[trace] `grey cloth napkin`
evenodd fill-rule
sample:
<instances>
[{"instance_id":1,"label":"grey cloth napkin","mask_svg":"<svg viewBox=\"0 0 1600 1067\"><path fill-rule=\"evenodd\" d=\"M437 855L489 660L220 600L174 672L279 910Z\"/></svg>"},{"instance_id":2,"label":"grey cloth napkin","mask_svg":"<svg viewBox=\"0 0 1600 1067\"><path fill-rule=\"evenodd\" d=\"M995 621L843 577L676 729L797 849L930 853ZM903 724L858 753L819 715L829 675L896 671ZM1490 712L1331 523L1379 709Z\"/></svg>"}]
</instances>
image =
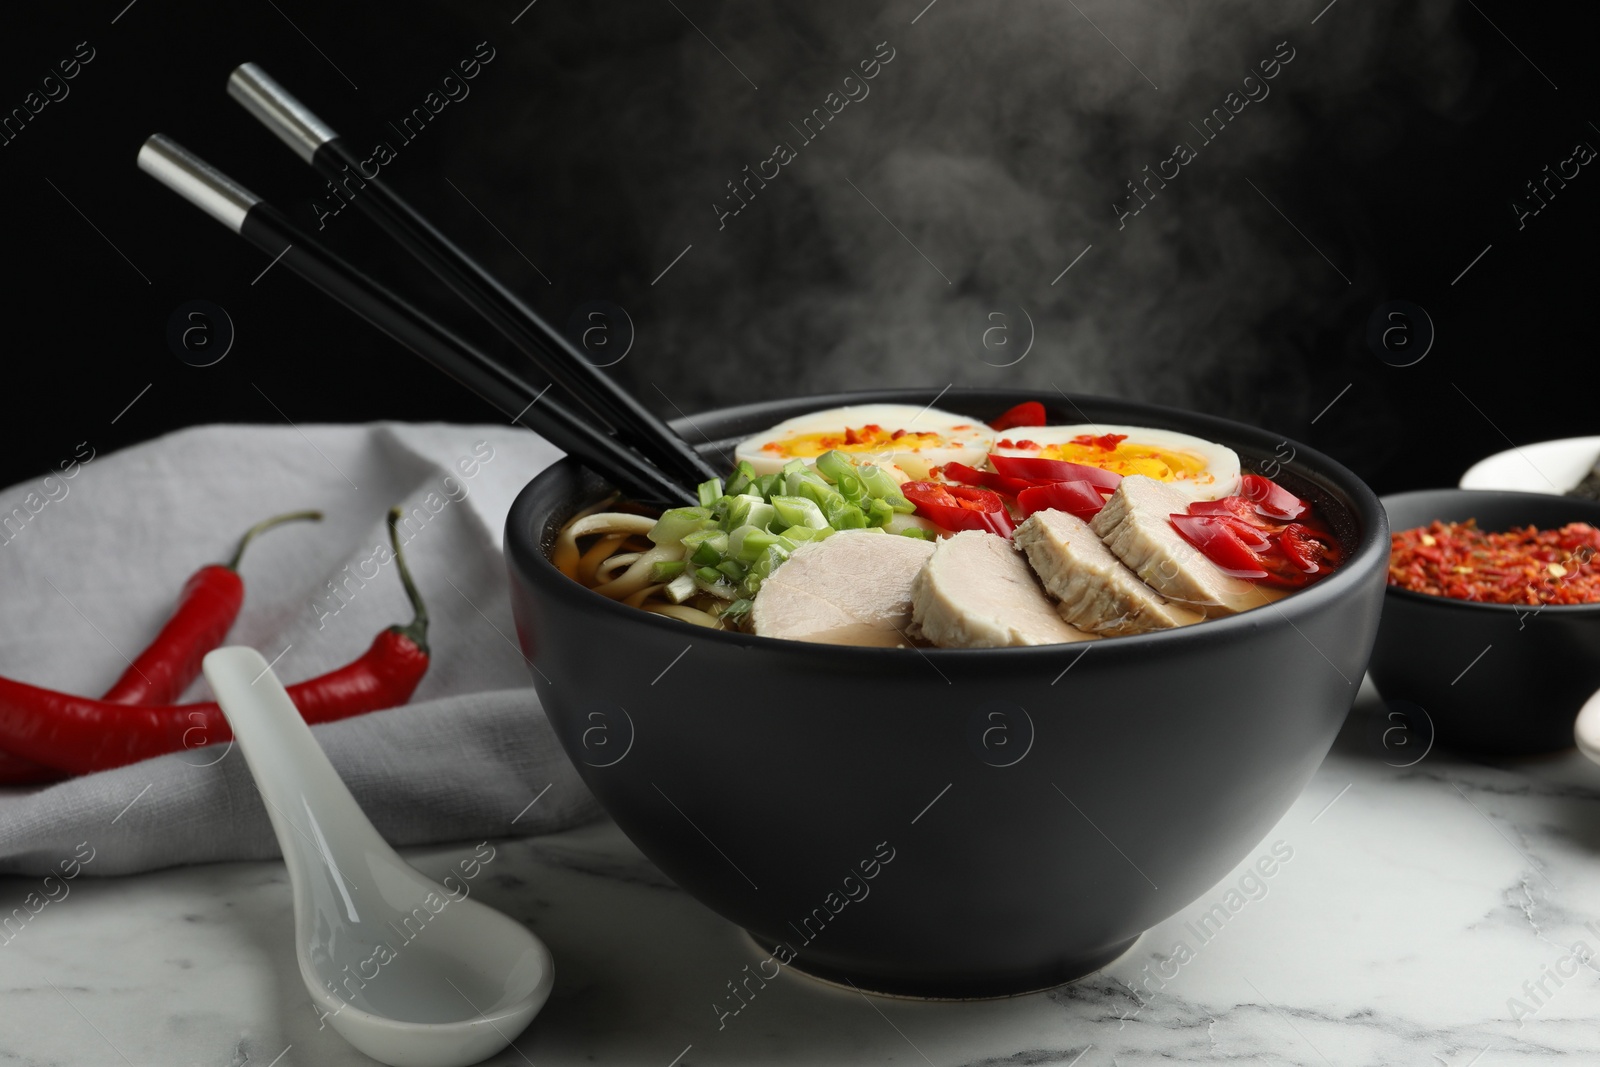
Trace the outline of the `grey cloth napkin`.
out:
<instances>
[{"instance_id":1,"label":"grey cloth napkin","mask_svg":"<svg viewBox=\"0 0 1600 1067\"><path fill-rule=\"evenodd\" d=\"M186 577L205 562L225 561L243 529L272 514L320 507L325 521L275 528L250 546L240 568L246 587L245 606L226 643L257 647L287 684L320 674L358 657L382 628L411 618L395 568L372 562L391 504L406 510L404 551L430 612L431 666L409 705L313 728L321 745L379 831L395 845L548 832L597 818L601 812L562 752L528 682L511 619L501 541L504 516L517 490L561 453L533 434L505 427L383 423L367 426L209 426L185 430L114 454L98 455L90 441L64 453L56 473L0 492L0 675L90 696L102 693L161 627ZM42 788L0 790L0 873L47 874L86 841L95 851L84 872L112 876L184 863L271 857L278 852L262 803L238 750L220 745L193 749ZM184 700L211 699L202 677Z\"/></svg>"}]
</instances>

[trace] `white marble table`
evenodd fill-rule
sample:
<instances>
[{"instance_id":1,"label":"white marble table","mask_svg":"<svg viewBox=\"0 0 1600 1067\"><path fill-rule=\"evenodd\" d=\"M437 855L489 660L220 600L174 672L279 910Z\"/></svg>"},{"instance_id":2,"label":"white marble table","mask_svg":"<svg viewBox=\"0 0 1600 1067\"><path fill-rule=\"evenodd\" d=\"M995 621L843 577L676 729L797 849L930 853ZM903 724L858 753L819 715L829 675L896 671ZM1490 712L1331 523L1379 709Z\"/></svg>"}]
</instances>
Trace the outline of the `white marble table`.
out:
<instances>
[{"instance_id":1,"label":"white marble table","mask_svg":"<svg viewBox=\"0 0 1600 1067\"><path fill-rule=\"evenodd\" d=\"M720 1031L714 1007L728 978L759 957L742 934L673 887L609 822L545 838L503 841L476 884L481 899L530 924L555 952L558 979L544 1014L495 1064L699 1065L706 1064L1077 1064L1083 1067L1154 1064L1430 1065L1504 1067L1566 1054L1568 1063L1600 1063L1600 958L1588 966L1571 949L1580 940L1600 954L1600 771L1573 752L1495 768L1433 752L1412 767L1393 767L1416 756L1375 747L1355 718L1298 802L1239 869L1104 970L1068 987L1006 1000L949 1004L858 996L796 976L788 969ZM286 877L279 863L234 863L114 879L82 878L0 950L0 1064L268 1065L371 1063L319 1022L296 975ZM1245 882L1246 902L1203 942L1195 926L1275 843L1292 853L1267 879ZM439 877L477 842L409 852L420 869ZM0 879L0 913L21 902L37 879Z\"/></svg>"}]
</instances>

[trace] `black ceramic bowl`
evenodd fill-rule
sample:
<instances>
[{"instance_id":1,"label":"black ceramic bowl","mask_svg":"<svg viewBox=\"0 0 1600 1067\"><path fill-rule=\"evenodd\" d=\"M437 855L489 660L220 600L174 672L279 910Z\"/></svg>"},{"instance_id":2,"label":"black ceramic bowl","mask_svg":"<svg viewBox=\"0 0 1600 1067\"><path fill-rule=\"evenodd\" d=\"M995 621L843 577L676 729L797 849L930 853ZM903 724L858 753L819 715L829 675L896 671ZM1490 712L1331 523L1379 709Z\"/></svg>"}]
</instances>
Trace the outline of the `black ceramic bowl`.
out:
<instances>
[{"instance_id":1,"label":"black ceramic bowl","mask_svg":"<svg viewBox=\"0 0 1600 1067\"><path fill-rule=\"evenodd\" d=\"M1438 745L1485 753L1522 754L1552 751L1573 745L1573 722L1582 704L1600 685L1600 605L1532 607L1464 602L1390 587L1369 672L1386 701L1405 701L1422 707ZM1543 528L1579 521L1600 525L1600 503L1551 495L1450 488L1391 495L1382 499L1393 530L1476 518L1481 529L1497 531L1530 524ZM1422 728L1407 722L1408 732Z\"/></svg>"},{"instance_id":2,"label":"black ceramic bowl","mask_svg":"<svg viewBox=\"0 0 1600 1067\"><path fill-rule=\"evenodd\" d=\"M729 1011L785 965L876 991L956 997L1005 994L1049 986L1095 971L1212 885L1259 843L1313 775L1351 706L1376 633L1388 558L1388 529L1376 496L1354 475L1327 457L1262 430L1202 415L1114 399L1046 403L1052 423L1148 424L1231 444L1249 469L1276 461L1280 482L1317 502L1348 541L1349 560L1332 576L1271 606L1181 629L1075 645L995 650L868 649L794 642L700 629L612 602L565 578L547 561L546 547L561 523L604 488L570 461L539 474L509 512L506 542L518 633L542 703L583 779L631 840L678 885L775 952L705 995ZM693 426L724 445L804 411L871 401L930 403L932 390L817 396L695 415ZM939 406L987 420L1033 393L949 390Z\"/></svg>"}]
</instances>

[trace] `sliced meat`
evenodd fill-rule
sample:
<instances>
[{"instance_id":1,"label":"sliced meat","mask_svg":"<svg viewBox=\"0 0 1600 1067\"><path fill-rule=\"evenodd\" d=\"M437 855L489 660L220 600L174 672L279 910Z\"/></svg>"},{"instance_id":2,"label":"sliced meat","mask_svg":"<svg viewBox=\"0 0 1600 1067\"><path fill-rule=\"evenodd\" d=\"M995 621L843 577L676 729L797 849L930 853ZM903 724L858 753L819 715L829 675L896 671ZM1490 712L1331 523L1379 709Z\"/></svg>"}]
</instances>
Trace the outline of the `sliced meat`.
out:
<instances>
[{"instance_id":1,"label":"sliced meat","mask_svg":"<svg viewBox=\"0 0 1600 1067\"><path fill-rule=\"evenodd\" d=\"M1023 556L1006 538L982 531L964 531L940 542L912 584L914 632L938 647L981 648L1051 644L1090 640L1095 637L1068 624L1058 615Z\"/></svg>"},{"instance_id":2,"label":"sliced meat","mask_svg":"<svg viewBox=\"0 0 1600 1067\"><path fill-rule=\"evenodd\" d=\"M911 588L914 577L934 552L933 542L875 531L841 531L819 542L802 545L763 582L753 602L750 619L755 634L820 643L884 646L906 644L904 634L911 621Z\"/></svg>"},{"instance_id":3,"label":"sliced meat","mask_svg":"<svg viewBox=\"0 0 1600 1067\"><path fill-rule=\"evenodd\" d=\"M1084 521L1066 512L1051 509L1035 513L1017 528L1012 538L1024 552L1047 592L1059 600L1055 608L1065 621L1086 631L1107 636L1139 633L1201 621L1203 615L1167 601L1122 563Z\"/></svg>"},{"instance_id":4,"label":"sliced meat","mask_svg":"<svg viewBox=\"0 0 1600 1067\"><path fill-rule=\"evenodd\" d=\"M1140 475L1125 476L1089 525L1112 552L1159 595L1211 617L1234 613L1262 605L1270 600L1255 583L1230 577L1182 537L1169 521L1171 514L1186 512L1191 498L1166 483Z\"/></svg>"}]
</instances>

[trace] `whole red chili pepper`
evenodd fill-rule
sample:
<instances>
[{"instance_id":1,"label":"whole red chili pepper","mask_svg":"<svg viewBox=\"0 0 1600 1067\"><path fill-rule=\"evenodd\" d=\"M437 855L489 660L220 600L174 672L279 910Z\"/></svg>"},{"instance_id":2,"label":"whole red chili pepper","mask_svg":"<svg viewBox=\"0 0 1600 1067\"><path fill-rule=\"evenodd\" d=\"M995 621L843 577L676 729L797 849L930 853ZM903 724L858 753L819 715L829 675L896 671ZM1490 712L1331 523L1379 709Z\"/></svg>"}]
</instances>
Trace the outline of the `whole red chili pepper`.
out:
<instances>
[{"instance_id":1,"label":"whole red chili pepper","mask_svg":"<svg viewBox=\"0 0 1600 1067\"><path fill-rule=\"evenodd\" d=\"M244 533L228 563L204 565L186 581L174 612L151 643L102 697L107 702L134 705L167 705L176 701L200 673L203 656L220 645L236 618L243 603L244 584L237 570L246 547L258 534L284 523L302 520L320 521L323 513L312 510L284 514L262 521Z\"/></svg>"},{"instance_id":2,"label":"whole red chili pepper","mask_svg":"<svg viewBox=\"0 0 1600 1067\"><path fill-rule=\"evenodd\" d=\"M42 784L59 780L66 776L61 771L23 758L4 751L0 751L0 786Z\"/></svg>"},{"instance_id":3,"label":"whole red chili pepper","mask_svg":"<svg viewBox=\"0 0 1600 1067\"><path fill-rule=\"evenodd\" d=\"M216 703L164 706L131 706L69 695L0 677L0 746L22 757L67 773L81 774L104 770L182 749L231 740L233 734ZM360 658L334 671L288 687L288 693L307 723L327 722L406 703L425 673L429 662L426 609L402 556L396 525L402 512L392 508L388 521L397 569L415 613L412 623L383 630Z\"/></svg>"},{"instance_id":4,"label":"whole red chili pepper","mask_svg":"<svg viewBox=\"0 0 1600 1067\"><path fill-rule=\"evenodd\" d=\"M245 531L228 563L206 565L191 575L181 591L176 609L154 639L102 697L105 702L129 705L166 705L175 702L199 674L204 655L219 646L236 619L242 605L245 587L237 570L247 545L259 534L278 525L297 520L321 521L321 511L309 510L274 516ZM62 778L61 771L0 750L0 785L40 784Z\"/></svg>"}]
</instances>

